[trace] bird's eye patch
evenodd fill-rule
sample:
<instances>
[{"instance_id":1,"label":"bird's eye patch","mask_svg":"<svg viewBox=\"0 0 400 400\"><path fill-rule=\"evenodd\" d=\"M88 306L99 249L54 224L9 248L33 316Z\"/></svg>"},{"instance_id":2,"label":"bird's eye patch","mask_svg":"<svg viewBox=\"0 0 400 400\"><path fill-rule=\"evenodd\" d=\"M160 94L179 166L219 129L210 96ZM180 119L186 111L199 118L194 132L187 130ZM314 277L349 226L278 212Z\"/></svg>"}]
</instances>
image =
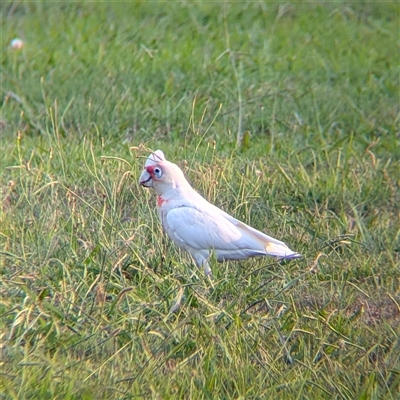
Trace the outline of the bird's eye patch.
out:
<instances>
[{"instance_id":1,"label":"bird's eye patch","mask_svg":"<svg viewBox=\"0 0 400 400\"><path fill-rule=\"evenodd\" d=\"M149 166L145 169L152 175L154 175L155 178L160 179L162 177L163 173L162 169L158 166L154 167L153 166Z\"/></svg>"},{"instance_id":2,"label":"bird's eye patch","mask_svg":"<svg viewBox=\"0 0 400 400\"><path fill-rule=\"evenodd\" d=\"M158 179L161 178L163 173L161 168L160 167L156 167L155 169L154 167L154 174Z\"/></svg>"}]
</instances>

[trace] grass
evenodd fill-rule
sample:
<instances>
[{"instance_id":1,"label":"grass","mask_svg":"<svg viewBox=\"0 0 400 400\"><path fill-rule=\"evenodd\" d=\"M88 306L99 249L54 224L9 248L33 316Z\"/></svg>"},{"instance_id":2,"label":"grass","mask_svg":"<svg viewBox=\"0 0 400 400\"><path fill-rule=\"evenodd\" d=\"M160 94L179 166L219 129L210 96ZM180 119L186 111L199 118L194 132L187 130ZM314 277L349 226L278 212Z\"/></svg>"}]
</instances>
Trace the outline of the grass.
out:
<instances>
[{"instance_id":1,"label":"grass","mask_svg":"<svg viewBox=\"0 0 400 400\"><path fill-rule=\"evenodd\" d=\"M24 1L1 3L2 86L1 122L0 295L0 399L179 398L396 399L400 388L400 334L399 200L400 172L398 36L399 7L396 3L308 2L285 3L109 2L52 3ZM222 209L283 241L306 257L280 265L271 258L211 265L214 276L212 282L164 237L155 212L155 196L136 184L149 148L161 148L169 159L181 165L194 187ZM22 50L10 49L9 42L19 36L26 42Z\"/></svg>"}]
</instances>

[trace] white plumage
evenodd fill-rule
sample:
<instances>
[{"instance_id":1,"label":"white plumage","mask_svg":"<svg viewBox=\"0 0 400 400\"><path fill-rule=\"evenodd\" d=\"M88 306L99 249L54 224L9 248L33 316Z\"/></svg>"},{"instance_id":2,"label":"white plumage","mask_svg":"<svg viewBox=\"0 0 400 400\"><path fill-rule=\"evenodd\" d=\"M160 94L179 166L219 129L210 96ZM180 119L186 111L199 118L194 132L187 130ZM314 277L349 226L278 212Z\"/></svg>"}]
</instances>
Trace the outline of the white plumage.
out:
<instances>
[{"instance_id":1,"label":"white plumage","mask_svg":"<svg viewBox=\"0 0 400 400\"><path fill-rule=\"evenodd\" d=\"M157 195L157 208L162 225L167 234L176 245L190 253L198 266L203 267L206 274L211 274L208 259L213 251L218 261L231 260L242 260L250 257L270 255L282 258L294 258L301 257L300 253L293 252L286 244L267 235L249 226L226 213L206 200L192 188L186 179L182 171L177 165L167 161L162 151L158 149L148 157L139 181L142 186L153 188Z\"/></svg>"}]
</instances>

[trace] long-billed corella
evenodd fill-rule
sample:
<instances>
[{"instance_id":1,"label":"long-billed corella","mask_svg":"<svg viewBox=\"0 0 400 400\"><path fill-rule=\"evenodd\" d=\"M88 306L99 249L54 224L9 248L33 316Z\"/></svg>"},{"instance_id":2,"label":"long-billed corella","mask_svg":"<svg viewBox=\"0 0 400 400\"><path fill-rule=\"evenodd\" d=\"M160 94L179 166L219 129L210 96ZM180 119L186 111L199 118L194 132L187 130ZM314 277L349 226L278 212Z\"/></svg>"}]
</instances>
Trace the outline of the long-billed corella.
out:
<instances>
[{"instance_id":1,"label":"long-billed corella","mask_svg":"<svg viewBox=\"0 0 400 400\"><path fill-rule=\"evenodd\" d=\"M173 242L192 256L197 266L202 267L207 275L212 274L208 260L213 252L219 262L227 260L243 260L251 257L268 255L286 259L297 258L302 256L291 250L286 244L263 233L236 219L209 202L193 189L185 177L181 169L174 163L167 161L162 151L158 150L150 154L145 163L144 169L139 180L140 185L153 188L157 195L157 209L163 228Z\"/></svg>"}]
</instances>

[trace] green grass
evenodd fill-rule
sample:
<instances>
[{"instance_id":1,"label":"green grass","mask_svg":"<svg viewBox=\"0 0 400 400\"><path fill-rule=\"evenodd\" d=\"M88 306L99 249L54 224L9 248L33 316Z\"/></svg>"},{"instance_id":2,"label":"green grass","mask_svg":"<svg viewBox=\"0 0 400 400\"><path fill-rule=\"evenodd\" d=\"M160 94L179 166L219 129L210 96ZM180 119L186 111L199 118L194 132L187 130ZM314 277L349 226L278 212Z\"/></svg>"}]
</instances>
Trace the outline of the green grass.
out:
<instances>
[{"instance_id":1,"label":"green grass","mask_svg":"<svg viewBox=\"0 0 400 400\"><path fill-rule=\"evenodd\" d=\"M0 190L0 399L120 399L125 398L262 399L396 399L400 388L400 224L400 171L398 35L399 4L371 2L221 3L214 2L56 3L19 1L1 3L1 125ZM306 257L283 264L267 258L212 265L214 275L211 282L163 235L155 210L155 196L137 183L148 149L161 148L169 159L181 165L194 187L222 209L281 240ZM9 42L19 36L26 42L22 50L10 49Z\"/></svg>"}]
</instances>

